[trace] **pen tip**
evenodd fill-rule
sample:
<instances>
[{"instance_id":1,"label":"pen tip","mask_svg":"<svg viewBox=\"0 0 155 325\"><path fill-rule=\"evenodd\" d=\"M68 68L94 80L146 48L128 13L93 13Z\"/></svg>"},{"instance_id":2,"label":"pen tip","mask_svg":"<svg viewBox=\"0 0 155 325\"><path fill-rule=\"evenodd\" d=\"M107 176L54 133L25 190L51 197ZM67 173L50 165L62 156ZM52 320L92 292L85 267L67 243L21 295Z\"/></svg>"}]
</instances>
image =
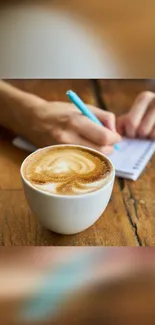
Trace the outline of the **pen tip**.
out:
<instances>
[{"instance_id":1,"label":"pen tip","mask_svg":"<svg viewBox=\"0 0 155 325\"><path fill-rule=\"evenodd\" d=\"M115 150L119 150L120 148L118 144L115 144L114 147Z\"/></svg>"}]
</instances>

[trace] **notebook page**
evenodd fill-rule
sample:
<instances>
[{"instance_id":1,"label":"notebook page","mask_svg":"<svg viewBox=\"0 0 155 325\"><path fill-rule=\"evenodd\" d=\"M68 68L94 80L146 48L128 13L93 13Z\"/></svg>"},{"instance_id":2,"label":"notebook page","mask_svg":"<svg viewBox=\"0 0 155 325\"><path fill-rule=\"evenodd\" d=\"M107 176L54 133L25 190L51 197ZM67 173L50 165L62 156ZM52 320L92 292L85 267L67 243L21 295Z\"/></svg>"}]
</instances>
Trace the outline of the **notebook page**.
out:
<instances>
[{"instance_id":1,"label":"notebook page","mask_svg":"<svg viewBox=\"0 0 155 325\"><path fill-rule=\"evenodd\" d=\"M121 143L119 143L120 150L118 151L114 151L114 153L109 156L114 165L116 170L116 174L128 174L130 179L130 176L135 175L135 177L140 173L145 166L148 161L151 157L155 150L155 143L154 141L135 139L130 139L124 138Z\"/></svg>"},{"instance_id":2,"label":"notebook page","mask_svg":"<svg viewBox=\"0 0 155 325\"><path fill-rule=\"evenodd\" d=\"M144 155L140 161L139 165L137 165L137 167L135 169L134 174L132 178L133 180L137 180L140 175L153 155L155 151L155 143L152 142L149 147L146 154Z\"/></svg>"},{"instance_id":3,"label":"notebook page","mask_svg":"<svg viewBox=\"0 0 155 325\"><path fill-rule=\"evenodd\" d=\"M16 137L12 142L14 146L20 149L22 149L31 153L32 152L36 150L37 148L26 140L21 137Z\"/></svg>"}]
</instances>

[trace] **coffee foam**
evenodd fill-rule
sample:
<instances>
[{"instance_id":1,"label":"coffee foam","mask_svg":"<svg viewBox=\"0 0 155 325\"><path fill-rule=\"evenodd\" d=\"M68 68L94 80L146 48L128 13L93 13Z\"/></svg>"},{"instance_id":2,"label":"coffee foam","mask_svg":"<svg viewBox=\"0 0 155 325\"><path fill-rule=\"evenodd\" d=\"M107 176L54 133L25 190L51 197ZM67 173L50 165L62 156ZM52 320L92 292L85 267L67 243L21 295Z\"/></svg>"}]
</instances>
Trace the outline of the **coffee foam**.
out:
<instances>
[{"instance_id":1,"label":"coffee foam","mask_svg":"<svg viewBox=\"0 0 155 325\"><path fill-rule=\"evenodd\" d=\"M39 188L43 191L48 192L55 194L68 195L77 195L92 192L98 189L104 185L109 179L112 175L112 167L109 161L104 157L98 153L87 149L75 147L69 147L58 147L48 148L42 151L38 151L28 158L25 164L24 169L24 175L27 180L35 187Z\"/></svg>"}]
</instances>

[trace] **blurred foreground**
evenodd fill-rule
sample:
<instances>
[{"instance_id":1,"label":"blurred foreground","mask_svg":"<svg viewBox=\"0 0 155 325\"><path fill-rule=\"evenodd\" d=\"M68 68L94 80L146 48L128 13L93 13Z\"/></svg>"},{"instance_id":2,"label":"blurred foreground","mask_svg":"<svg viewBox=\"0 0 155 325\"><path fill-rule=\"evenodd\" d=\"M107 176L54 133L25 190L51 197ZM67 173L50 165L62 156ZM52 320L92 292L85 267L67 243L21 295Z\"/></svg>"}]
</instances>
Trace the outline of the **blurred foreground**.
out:
<instances>
[{"instance_id":1,"label":"blurred foreground","mask_svg":"<svg viewBox=\"0 0 155 325\"><path fill-rule=\"evenodd\" d=\"M155 267L154 254L154 248L54 248L39 248L0 249L0 324L52 324L57 325L61 324L84 325L90 324L95 325L106 324L133 324L155 324L155 311L154 307L155 295L155 284L154 271Z\"/></svg>"},{"instance_id":2,"label":"blurred foreground","mask_svg":"<svg viewBox=\"0 0 155 325\"><path fill-rule=\"evenodd\" d=\"M94 0L55 0L51 1L47 0L8 0L0 2L4 5L0 11L0 37L1 41L0 54L1 59L0 74L0 78L153 78L155 74L155 66L154 62L155 50L154 40L155 36L155 21L154 17L155 7L155 2L151 0L147 2L143 0L134 1L120 0L110 1Z\"/></svg>"}]
</instances>

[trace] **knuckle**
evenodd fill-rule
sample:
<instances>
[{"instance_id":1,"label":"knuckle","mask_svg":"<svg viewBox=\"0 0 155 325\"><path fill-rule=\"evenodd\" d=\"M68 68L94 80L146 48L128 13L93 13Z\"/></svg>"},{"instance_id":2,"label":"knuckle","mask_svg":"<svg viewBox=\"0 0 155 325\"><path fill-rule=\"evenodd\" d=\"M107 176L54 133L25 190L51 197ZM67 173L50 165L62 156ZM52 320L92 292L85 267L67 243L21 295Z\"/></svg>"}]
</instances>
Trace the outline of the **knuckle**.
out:
<instances>
[{"instance_id":1,"label":"knuckle","mask_svg":"<svg viewBox=\"0 0 155 325\"><path fill-rule=\"evenodd\" d=\"M68 127L72 127L73 128L74 126L75 128L78 122L78 118L77 114L73 113L69 115L68 116L67 125Z\"/></svg>"},{"instance_id":2,"label":"knuckle","mask_svg":"<svg viewBox=\"0 0 155 325\"><path fill-rule=\"evenodd\" d=\"M63 124L64 125L68 124L70 120L71 116L70 112L66 111L65 114L64 114L60 117L59 118L59 123Z\"/></svg>"},{"instance_id":3,"label":"knuckle","mask_svg":"<svg viewBox=\"0 0 155 325\"><path fill-rule=\"evenodd\" d=\"M73 115L71 114L70 113L67 117L66 122L67 120L67 124L68 126L72 125L73 121Z\"/></svg>"}]
</instances>

